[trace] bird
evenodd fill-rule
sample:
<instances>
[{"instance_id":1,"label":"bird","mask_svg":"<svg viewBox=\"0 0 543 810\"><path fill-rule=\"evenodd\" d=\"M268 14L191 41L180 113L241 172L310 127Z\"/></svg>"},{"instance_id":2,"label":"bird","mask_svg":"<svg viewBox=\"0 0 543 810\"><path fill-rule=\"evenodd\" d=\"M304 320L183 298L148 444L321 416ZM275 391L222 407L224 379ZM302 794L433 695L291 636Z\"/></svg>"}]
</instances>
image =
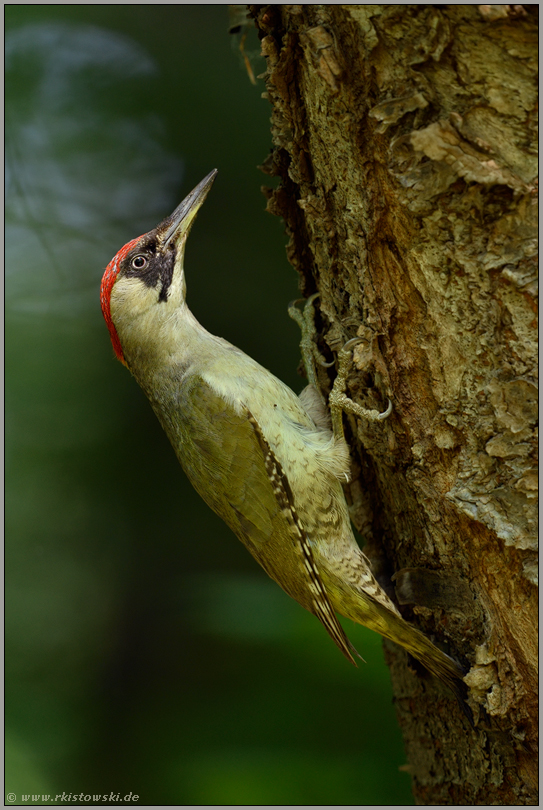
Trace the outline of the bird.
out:
<instances>
[{"instance_id":1,"label":"bird","mask_svg":"<svg viewBox=\"0 0 543 810\"><path fill-rule=\"evenodd\" d=\"M291 597L317 618L346 658L354 665L356 652L336 614L363 625L401 646L451 689L467 714L463 668L414 626L408 623L372 573L370 563L354 537L343 487L350 477L349 450L341 430L333 429L321 394L312 382L298 395L252 358L227 341L206 331L187 307L184 257L188 234L218 172L214 169L189 193L172 214L152 230L126 243L108 264L101 281L101 306L116 357L127 367L145 393L190 482L209 507L229 526L264 570ZM346 396L340 392L340 407L345 407Z\"/></svg>"}]
</instances>

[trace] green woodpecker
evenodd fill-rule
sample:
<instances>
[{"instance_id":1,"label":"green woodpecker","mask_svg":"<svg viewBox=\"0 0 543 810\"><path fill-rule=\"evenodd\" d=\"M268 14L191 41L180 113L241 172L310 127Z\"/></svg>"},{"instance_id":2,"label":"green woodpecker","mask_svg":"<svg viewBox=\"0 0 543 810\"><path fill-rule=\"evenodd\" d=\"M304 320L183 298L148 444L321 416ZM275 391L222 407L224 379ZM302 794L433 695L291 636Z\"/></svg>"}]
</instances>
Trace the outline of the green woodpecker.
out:
<instances>
[{"instance_id":1,"label":"green woodpecker","mask_svg":"<svg viewBox=\"0 0 543 810\"><path fill-rule=\"evenodd\" d=\"M206 503L224 520L268 574L294 599L319 619L341 651L354 664L353 649L334 611L401 645L460 696L463 690L461 667L404 619L373 576L368 559L360 550L353 535L342 484L349 480L349 452L340 429L332 433L320 395L311 384L298 396L263 367L230 343L205 331L187 307L183 262L186 240L194 220L217 174L215 170L205 177L168 218L151 231L127 243L110 262L101 281L101 305L117 358L129 369L146 394L188 478ZM345 407L346 395L339 393L340 406Z\"/></svg>"}]
</instances>

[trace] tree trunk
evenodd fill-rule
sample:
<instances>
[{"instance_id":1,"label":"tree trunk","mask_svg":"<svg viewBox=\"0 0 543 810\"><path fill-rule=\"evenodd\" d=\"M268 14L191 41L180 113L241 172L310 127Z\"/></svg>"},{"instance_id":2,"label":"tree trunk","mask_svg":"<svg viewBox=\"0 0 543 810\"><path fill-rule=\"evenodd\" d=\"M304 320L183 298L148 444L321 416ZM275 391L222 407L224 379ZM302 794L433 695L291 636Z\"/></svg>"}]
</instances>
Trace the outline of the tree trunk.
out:
<instances>
[{"instance_id":1,"label":"tree trunk","mask_svg":"<svg viewBox=\"0 0 543 810\"><path fill-rule=\"evenodd\" d=\"M536 800L536 600L534 423L536 419L535 244L537 222L535 205L537 61L537 6L420 5L289 5L251 6L267 61L266 84L272 107L273 149L263 168L281 179L278 189L268 192L268 210L284 218L290 238L288 257L300 274L304 295L319 291L321 349L330 360L347 339L360 335L348 392L360 405L384 410L391 398L394 412L387 421L374 423L348 418L355 478L349 490L355 524L366 537L377 575L387 580L405 616L464 664L477 728L471 730L450 695L409 661L403 651L388 643L387 655L417 803L425 805L533 805ZM333 372L321 371L323 390L329 390Z\"/></svg>"}]
</instances>

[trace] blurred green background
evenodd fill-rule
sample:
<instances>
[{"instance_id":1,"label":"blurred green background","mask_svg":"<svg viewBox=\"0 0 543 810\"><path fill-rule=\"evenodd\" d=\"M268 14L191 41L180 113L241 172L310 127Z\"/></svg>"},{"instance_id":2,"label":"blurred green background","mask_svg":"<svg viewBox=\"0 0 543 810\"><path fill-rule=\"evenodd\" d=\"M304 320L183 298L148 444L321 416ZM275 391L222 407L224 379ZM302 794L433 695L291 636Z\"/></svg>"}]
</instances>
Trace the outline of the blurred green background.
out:
<instances>
[{"instance_id":1,"label":"blurred green background","mask_svg":"<svg viewBox=\"0 0 543 810\"><path fill-rule=\"evenodd\" d=\"M99 285L104 266L126 241L154 227L212 167L220 174L191 234L186 259L189 305L207 328L238 345L299 391L297 326L287 318L286 303L297 295L297 277L286 260L283 223L267 214L260 186L271 181L257 169L270 148L269 103L261 98L264 82L250 83L235 41L229 41L227 5L6 5L7 247L6 318L7 406L7 544L6 791L22 794L135 792L148 805L292 804L413 805L407 774L399 771L404 759L379 637L355 625L346 629L368 663L350 667L318 623L275 585L189 486L146 400L126 370L115 360L99 306ZM255 31L245 46L259 52ZM255 74L264 71L262 59L254 57Z\"/></svg>"}]
</instances>

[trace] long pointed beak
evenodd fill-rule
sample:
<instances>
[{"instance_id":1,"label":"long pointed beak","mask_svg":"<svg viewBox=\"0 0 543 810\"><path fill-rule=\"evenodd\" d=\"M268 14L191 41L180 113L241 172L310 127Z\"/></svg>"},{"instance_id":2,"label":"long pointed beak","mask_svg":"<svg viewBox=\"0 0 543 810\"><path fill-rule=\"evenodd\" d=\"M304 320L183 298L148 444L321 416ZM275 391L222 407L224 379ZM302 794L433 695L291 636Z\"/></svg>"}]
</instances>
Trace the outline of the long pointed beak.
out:
<instances>
[{"instance_id":1,"label":"long pointed beak","mask_svg":"<svg viewBox=\"0 0 543 810\"><path fill-rule=\"evenodd\" d=\"M213 183L218 171L214 169L194 188L160 227L160 230L165 229L163 245L164 250L172 240L177 241L177 237L181 235L187 235L197 213L204 201Z\"/></svg>"}]
</instances>

